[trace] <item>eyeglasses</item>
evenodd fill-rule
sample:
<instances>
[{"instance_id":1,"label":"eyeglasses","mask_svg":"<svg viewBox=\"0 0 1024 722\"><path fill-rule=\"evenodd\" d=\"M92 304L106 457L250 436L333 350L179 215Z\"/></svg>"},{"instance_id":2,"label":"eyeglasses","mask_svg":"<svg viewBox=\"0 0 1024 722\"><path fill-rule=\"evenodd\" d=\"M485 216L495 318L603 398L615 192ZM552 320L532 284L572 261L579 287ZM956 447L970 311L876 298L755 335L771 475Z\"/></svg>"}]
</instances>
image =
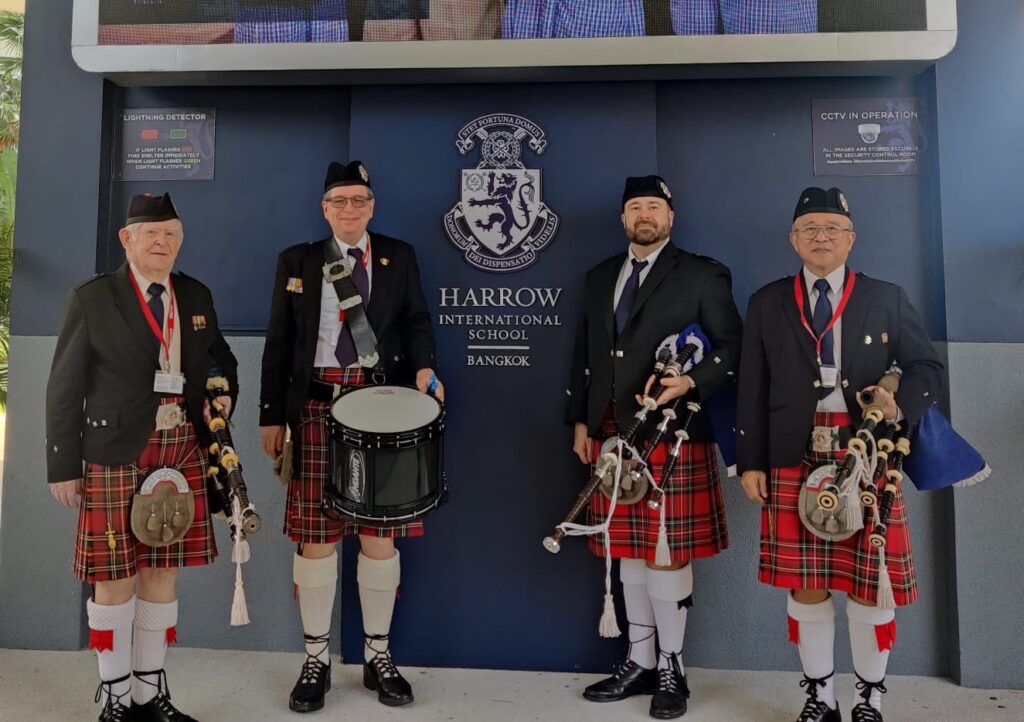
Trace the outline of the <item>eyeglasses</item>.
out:
<instances>
[{"instance_id":1,"label":"eyeglasses","mask_svg":"<svg viewBox=\"0 0 1024 722\"><path fill-rule=\"evenodd\" d=\"M834 224L820 225L811 224L793 230L805 240L813 240L817 238L820 232L824 232L828 239L833 240L840 238L843 233L852 231L852 228L844 228Z\"/></svg>"},{"instance_id":2,"label":"eyeglasses","mask_svg":"<svg viewBox=\"0 0 1024 722\"><path fill-rule=\"evenodd\" d=\"M358 196L350 198L342 197L325 198L324 202L328 204L333 208L338 209L344 209L350 204L355 208L360 209L367 206L372 197L368 196Z\"/></svg>"}]
</instances>

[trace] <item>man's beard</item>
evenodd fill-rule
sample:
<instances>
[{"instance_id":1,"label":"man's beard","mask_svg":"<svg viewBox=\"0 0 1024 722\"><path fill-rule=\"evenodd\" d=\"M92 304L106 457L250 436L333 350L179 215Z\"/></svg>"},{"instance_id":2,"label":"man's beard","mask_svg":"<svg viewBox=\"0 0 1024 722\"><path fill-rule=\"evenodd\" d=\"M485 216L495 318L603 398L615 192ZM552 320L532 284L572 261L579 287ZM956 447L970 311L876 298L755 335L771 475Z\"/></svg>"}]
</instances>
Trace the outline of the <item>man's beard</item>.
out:
<instances>
[{"instance_id":1,"label":"man's beard","mask_svg":"<svg viewBox=\"0 0 1024 722\"><path fill-rule=\"evenodd\" d=\"M663 241L668 237L669 229L667 226L663 226L650 224L643 224L639 226L635 225L630 229L627 230L627 237L631 243L640 246L647 246L654 245Z\"/></svg>"}]
</instances>

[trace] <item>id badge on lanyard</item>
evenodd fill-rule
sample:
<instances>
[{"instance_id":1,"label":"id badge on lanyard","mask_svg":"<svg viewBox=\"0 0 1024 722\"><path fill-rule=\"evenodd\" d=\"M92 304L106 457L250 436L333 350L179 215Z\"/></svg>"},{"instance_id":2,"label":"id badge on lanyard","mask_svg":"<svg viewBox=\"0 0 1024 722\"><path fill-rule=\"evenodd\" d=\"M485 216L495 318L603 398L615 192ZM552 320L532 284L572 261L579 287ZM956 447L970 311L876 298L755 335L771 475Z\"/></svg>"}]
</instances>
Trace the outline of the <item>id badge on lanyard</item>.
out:
<instances>
[{"instance_id":1,"label":"id badge on lanyard","mask_svg":"<svg viewBox=\"0 0 1024 722\"><path fill-rule=\"evenodd\" d=\"M848 272L842 297L829 323L823 331L820 337L815 333L805 315L804 290L801 282L802 278L802 271L794 275L794 296L803 326L815 341L817 362L819 367L819 375L821 387L825 389L835 389L839 382L839 375L837 366L833 364L823 364L821 358L821 348L824 337L835 325L841 317L848 303L856 282L856 273Z\"/></svg>"},{"instance_id":2,"label":"id badge on lanyard","mask_svg":"<svg viewBox=\"0 0 1024 722\"><path fill-rule=\"evenodd\" d=\"M153 391L157 393L180 395L184 393L185 378L183 374L172 373L170 369L170 350L173 339L175 327L175 298L172 286L168 277L168 291L170 298L170 305L168 310L167 337L165 338L160 324L155 318L144 298L136 280L133 272L129 271L129 276L144 316L151 330L161 345L162 354L160 359L161 369L155 372Z\"/></svg>"},{"instance_id":3,"label":"id badge on lanyard","mask_svg":"<svg viewBox=\"0 0 1024 722\"><path fill-rule=\"evenodd\" d=\"M838 368L834 365L823 364L819 358L819 366L821 386L826 389L834 389L838 384Z\"/></svg>"}]
</instances>

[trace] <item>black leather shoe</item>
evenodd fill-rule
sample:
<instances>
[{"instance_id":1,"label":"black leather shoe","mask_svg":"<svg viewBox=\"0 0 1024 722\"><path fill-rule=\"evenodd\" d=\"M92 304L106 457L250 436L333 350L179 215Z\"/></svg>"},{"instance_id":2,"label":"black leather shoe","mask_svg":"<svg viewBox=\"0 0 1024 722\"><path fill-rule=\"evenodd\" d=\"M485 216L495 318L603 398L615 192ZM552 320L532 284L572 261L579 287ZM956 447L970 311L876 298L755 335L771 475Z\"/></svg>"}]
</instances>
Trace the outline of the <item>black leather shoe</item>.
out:
<instances>
[{"instance_id":1,"label":"black leather shoe","mask_svg":"<svg viewBox=\"0 0 1024 722\"><path fill-rule=\"evenodd\" d=\"M884 722L880 711L871 706L869 701L875 688L882 693L886 693L887 691L884 685L884 679L880 682L875 683L869 682L857 675L858 682L855 684L859 695L862 697L863 701L854 706L851 713L852 722Z\"/></svg>"},{"instance_id":2,"label":"black leather shoe","mask_svg":"<svg viewBox=\"0 0 1024 722\"><path fill-rule=\"evenodd\" d=\"M414 699L411 687L394 665L391 659L389 651L379 652L368 662L364 663L363 680L364 686L371 691L377 691L379 700L382 704L393 707L403 706L412 703Z\"/></svg>"},{"instance_id":3,"label":"black leather shoe","mask_svg":"<svg viewBox=\"0 0 1024 722\"><path fill-rule=\"evenodd\" d=\"M101 722L128 722L132 719L130 709L122 704L115 702L111 702L104 707L98 719Z\"/></svg>"},{"instance_id":4,"label":"black leather shoe","mask_svg":"<svg viewBox=\"0 0 1024 722\"><path fill-rule=\"evenodd\" d=\"M133 701L129 718L131 722L197 722L194 718L177 710L171 702L169 696L161 693L147 703L140 705Z\"/></svg>"},{"instance_id":5,"label":"black leather shoe","mask_svg":"<svg viewBox=\"0 0 1024 722\"><path fill-rule=\"evenodd\" d=\"M853 722L883 722L883 718L880 712L867 703L863 702L858 704L852 709L851 716Z\"/></svg>"},{"instance_id":6,"label":"black leather shoe","mask_svg":"<svg viewBox=\"0 0 1024 722\"><path fill-rule=\"evenodd\" d=\"M657 671L653 669L645 669L635 662L628 658L617 663L613 668L611 676L587 687L582 694L584 698L593 702L612 702L622 700L635 695L646 695L653 694L657 686Z\"/></svg>"},{"instance_id":7,"label":"black leather shoe","mask_svg":"<svg viewBox=\"0 0 1024 722\"><path fill-rule=\"evenodd\" d=\"M657 688L652 698L649 712L651 717L658 719L675 719L685 714L687 710L687 700L690 694L685 676L681 673L681 668L676 654L671 654L669 658L669 667L665 669L657 669L658 681Z\"/></svg>"},{"instance_id":8,"label":"black leather shoe","mask_svg":"<svg viewBox=\"0 0 1024 722\"><path fill-rule=\"evenodd\" d=\"M289 697L289 709L295 712L302 713L311 712L323 708L325 695L331 689L331 666L329 662L325 664L314 657L307 656L298 679Z\"/></svg>"},{"instance_id":9,"label":"black leather shoe","mask_svg":"<svg viewBox=\"0 0 1024 722\"><path fill-rule=\"evenodd\" d=\"M834 673L820 679L806 677L800 683L800 687L806 687L809 698L796 722L842 722L841 714L838 708L832 709L823 701L818 699L818 693L819 687L823 688L828 680Z\"/></svg>"},{"instance_id":10,"label":"black leather shoe","mask_svg":"<svg viewBox=\"0 0 1024 722\"><path fill-rule=\"evenodd\" d=\"M98 718L99 722L128 722L131 718L130 708L121 703L121 699L131 692L127 691L119 695L113 695L112 691L113 685L122 683L130 679L130 675L126 675L117 679L108 681L102 681L97 689L94 701L99 704L103 692L107 692L107 698Z\"/></svg>"}]
</instances>

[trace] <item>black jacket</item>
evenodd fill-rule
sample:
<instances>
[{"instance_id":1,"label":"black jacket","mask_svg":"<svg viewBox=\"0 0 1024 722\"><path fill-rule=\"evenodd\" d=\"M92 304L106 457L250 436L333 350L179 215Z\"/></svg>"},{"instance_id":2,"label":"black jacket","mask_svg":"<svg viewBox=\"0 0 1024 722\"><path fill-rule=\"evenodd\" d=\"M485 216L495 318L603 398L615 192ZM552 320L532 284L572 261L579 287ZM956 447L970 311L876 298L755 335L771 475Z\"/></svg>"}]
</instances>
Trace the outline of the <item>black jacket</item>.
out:
<instances>
[{"instance_id":1,"label":"black jacket","mask_svg":"<svg viewBox=\"0 0 1024 722\"><path fill-rule=\"evenodd\" d=\"M83 461L107 465L130 463L140 456L153 430L160 395L153 391L154 375L160 366L159 351L129 278L130 268L126 262L117 272L100 275L74 288L71 295L51 368L46 397L46 441L48 482L53 483L82 477ZM201 282L178 272L170 276L177 307L176 333L181 333L181 369L184 374L187 412L201 440L211 442L202 417L206 382L212 366L217 365L229 381L231 399L237 398L237 362L220 331L210 291Z\"/></svg>"},{"instance_id":2,"label":"black jacket","mask_svg":"<svg viewBox=\"0 0 1024 722\"><path fill-rule=\"evenodd\" d=\"M638 408L633 395L641 393L653 368L655 350L664 338L694 323L700 324L711 343L713 351L688 373L696 384L696 393L702 400L710 397L734 376L738 365L743 323L733 301L730 272L725 266L711 259L686 252L669 243L663 249L637 292L631 315L620 337L616 341L613 303L616 283L627 254L620 254L601 263L588 273L585 284L583 317L576 337L566 411L567 424L586 423L590 436L597 436L602 418L614 394L619 427L625 429ZM710 433L704 420L698 416L690 430L694 441L710 441ZM654 412L647 418L661 420L660 413Z\"/></svg>"},{"instance_id":3,"label":"black jacket","mask_svg":"<svg viewBox=\"0 0 1024 722\"><path fill-rule=\"evenodd\" d=\"M260 426L297 424L302 405L307 399L318 339L325 244L334 241L329 239L290 247L279 255L262 364ZM414 248L405 242L370 232L372 272L371 296L366 306L367 317L376 337L387 384L411 384L420 368L436 368L436 348L430 316L422 290ZM289 279L301 279L302 293L289 291Z\"/></svg>"},{"instance_id":4,"label":"black jacket","mask_svg":"<svg viewBox=\"0 0 1024 722\"><path fill-rule=\"evenodd\" d=\"M818 397L814 384L819 377L814 340L801 323L793 291L793 276L766 285L752 296L747 311L740 370L737 436L738 465L740 472L798 465L803 458L813 426ZM855 426L860 424L861 411L855 394L865 387L876 384L895 362L903 372L896 400L910 426L914 426L925 410L940 398L943 388L943 366L916 310L900 287L859 274L843 317L840 369L844 397Z\"/></svg>"}]
</instances>

